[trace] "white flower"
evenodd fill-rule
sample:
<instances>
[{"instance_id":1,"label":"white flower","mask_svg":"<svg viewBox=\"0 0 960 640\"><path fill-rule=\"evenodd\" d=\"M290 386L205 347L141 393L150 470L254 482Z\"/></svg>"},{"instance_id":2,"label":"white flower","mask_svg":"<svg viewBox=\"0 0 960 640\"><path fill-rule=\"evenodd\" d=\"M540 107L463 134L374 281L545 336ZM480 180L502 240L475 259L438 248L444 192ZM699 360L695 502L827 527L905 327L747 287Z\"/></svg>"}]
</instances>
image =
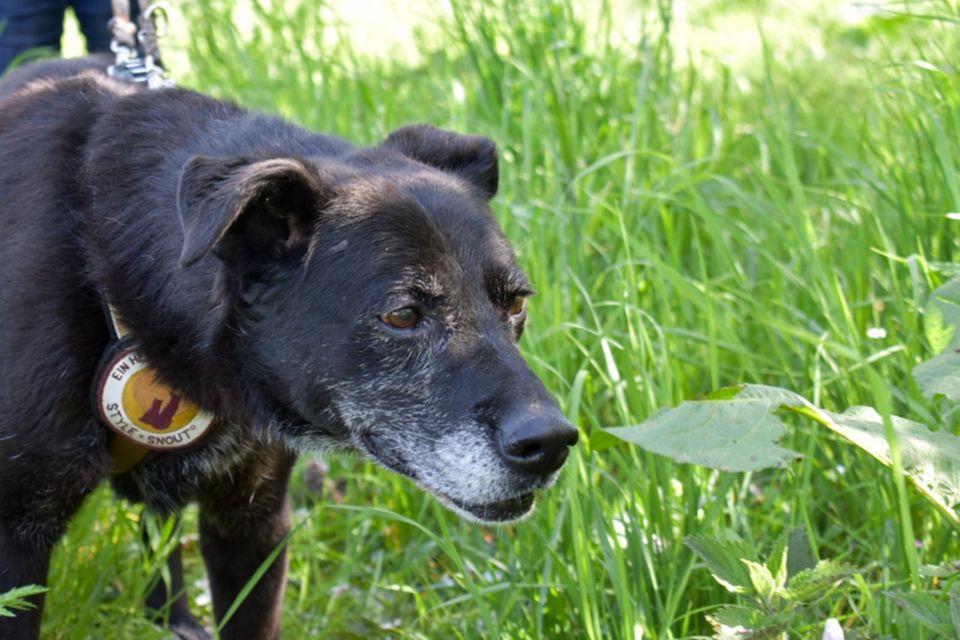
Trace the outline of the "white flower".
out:
<instances>
[{"instance_id":1,"label":"white flower","mask_svg":"<svg viewBox=\"0 0 960 640\"><path fill-rule=\"evenodd\" d=\"M822 640L844 640L844 632L838 620L830 617L826 622L824 627L824 631L822 636Z\"/></svg>"}]
</instances>

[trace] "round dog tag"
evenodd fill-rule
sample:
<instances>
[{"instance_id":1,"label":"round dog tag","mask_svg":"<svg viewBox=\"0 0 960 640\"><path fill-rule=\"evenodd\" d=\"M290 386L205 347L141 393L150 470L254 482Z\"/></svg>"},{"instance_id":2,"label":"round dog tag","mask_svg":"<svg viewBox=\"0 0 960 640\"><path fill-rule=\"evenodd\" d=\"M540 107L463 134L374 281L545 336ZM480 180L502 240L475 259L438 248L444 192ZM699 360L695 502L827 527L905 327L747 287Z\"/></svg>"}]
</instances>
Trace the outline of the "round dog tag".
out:
<instances>
[{"instance_id":1,"label":"round dog tag","mask_svg":"<svg viewBox=\"0 0 960 640\"><path fill-rule=\"evenodd\" d=\"M149 449L164 451L180 449L194 445L208 432L213 422L214 416L187 399L182 394L157 380L154 371L137 350L121 342L112 356L108 356L100 370L95 404L102 421L121 436Z\"/></svg>"}]
</instances>

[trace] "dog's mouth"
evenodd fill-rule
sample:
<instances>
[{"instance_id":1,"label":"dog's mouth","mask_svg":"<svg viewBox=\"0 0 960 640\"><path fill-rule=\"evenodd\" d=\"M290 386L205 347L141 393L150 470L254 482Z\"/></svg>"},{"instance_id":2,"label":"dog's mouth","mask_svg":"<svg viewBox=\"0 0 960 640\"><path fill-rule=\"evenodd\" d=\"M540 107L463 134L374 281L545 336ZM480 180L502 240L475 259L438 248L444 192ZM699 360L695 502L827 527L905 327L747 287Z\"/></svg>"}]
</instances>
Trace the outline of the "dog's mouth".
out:
<instances>
[{"instance_id":1,"label":"dog's mouth","mask_svg":"<svg viewBox=\"0 0 960 640\"><path fill-rule=\"evenodd\" d=\"M361 436L363 448L371 457L389 470L409 478L426 491L434 496L443 504L463 517L480 523L493 524L503 524L522 519L533 511L536 495L533 491L498 501L482 503L472 503L454 498L423 481L410 464L398 456L385 454L383 448L378 445L374 435L368 433Z\"/></svg>"},{"instance_id":2,"label":"dog's mouth","mask_svg":"<svg viewBox=\"0 0 960 640\"><path fill-rule=\"evenodd\" d=\"M481 522L490 523L505 523L518 520L529 514L532 510L535 502L535 494L532 492L497 502L479 504L471 504L452 499L448 496L442 496L458 510Z\"/></svg>"}]
</instances>

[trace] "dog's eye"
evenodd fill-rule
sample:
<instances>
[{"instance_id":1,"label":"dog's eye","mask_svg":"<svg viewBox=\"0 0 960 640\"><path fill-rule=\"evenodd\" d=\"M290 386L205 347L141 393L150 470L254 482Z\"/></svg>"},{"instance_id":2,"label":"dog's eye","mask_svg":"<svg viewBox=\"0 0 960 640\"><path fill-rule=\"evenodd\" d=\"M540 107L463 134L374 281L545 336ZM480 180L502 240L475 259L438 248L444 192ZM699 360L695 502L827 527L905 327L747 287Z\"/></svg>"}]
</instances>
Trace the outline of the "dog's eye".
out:
<instances>
[{"instance_id":1,"label":"dog's eye","mask_svg":"<svg viewBox=\"0 0 960 640\"><path fill-rule=\"evenodd\" d=\"M417 325L423 317L418 310L412 307L403 307L405 308L396 309L381 315L379 319L389 326L396 329L411 329L417 326Z\"/></svg>"},{"instance_id":2,"label":"dog's eye","mask_svg":"<svg viewBox=\"0 0 960 640\"><path fill-rule=\"evenodd\" d=\"M510 316L519 316L526 310L527 302L527 298L521 295L517 295L512 300L508 312Z\"/></svg>"}]
</instances>

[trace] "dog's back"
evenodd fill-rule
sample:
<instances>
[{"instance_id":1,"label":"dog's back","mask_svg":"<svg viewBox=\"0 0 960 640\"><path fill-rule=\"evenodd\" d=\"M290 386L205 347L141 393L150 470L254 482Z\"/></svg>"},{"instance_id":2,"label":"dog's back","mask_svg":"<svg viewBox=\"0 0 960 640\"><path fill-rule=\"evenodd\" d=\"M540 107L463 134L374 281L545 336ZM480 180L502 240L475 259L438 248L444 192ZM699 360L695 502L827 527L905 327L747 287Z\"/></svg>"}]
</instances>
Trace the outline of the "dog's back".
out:
<instances>
[{"instance_id":1,"label":"dog's back","mask_svg":"<svg viewBox=\"0 0 960 640\"><path fill-rule=\"evenodd\" d=\"M0 383L6 391L0 395L0 414L15 418L3 421L1 429L18 431L0 434L0 459L18 464L17 452L31 449L38 439L50 440L49 448L58 449L59 427L71 417L52 414L46 407L74 407L78 422L88 422L87 400L82 390L106 341L96 295L85 275L85 263L79 241L79 212L85 208L89 194L79 181L84 151L82 141L88 137L100 103L114 99L116 90L92 75L49 82L33 82L0 102L0 185L4 185L0 206L0 313ZM24 461L24 487L0 486L0 503L18 499L22 489L29 493L31 469L43 469L48 465Z\"/></svg>"},{"instance_id":2,"label":"dog's back","mask_svg":"<svg viewBox=\"0 0 960 640\"><path fill-rule=\"evenodd\" d=\"M9 71L0 78L0 100L10 96L22 87L36 80L51 80L76 76L85 71L93 71L103 74L112 62L112 56L108 54L96 54L83 58L53 59L48 61L20 66Z\"/></svg>"}]
</instances>

